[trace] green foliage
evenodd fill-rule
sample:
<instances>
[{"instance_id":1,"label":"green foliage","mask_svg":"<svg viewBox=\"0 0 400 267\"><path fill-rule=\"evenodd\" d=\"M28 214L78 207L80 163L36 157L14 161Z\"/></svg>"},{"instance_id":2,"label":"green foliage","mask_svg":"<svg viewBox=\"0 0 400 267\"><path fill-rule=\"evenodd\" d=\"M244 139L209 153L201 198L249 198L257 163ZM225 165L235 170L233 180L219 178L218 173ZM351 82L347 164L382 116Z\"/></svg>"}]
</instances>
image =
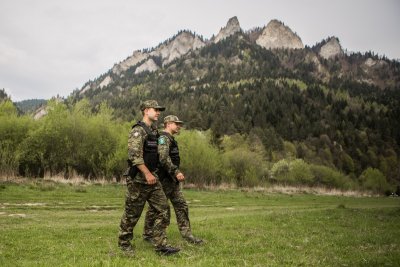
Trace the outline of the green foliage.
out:
<instances>
[{"instance_id":1,"label":"green foliage","mask_svg":"<svg viewBox=\"0 0 400 267\"><path fill-rule=\"evenodd\" d=\"M270 171L271 173L271 179L281 183L288 182L289 182L289 177L288 175L290 166L289 160L283 159L279 161L275 163L274 163ZM295 181L290 181L290 182L294 182Z\"/></svg>"},{"instance_id":2,"label":"green foliage","mask_svg":"<svg viewBox=\"0 0 400 267\"><path fill-rule=\"evenodd\" d=\"M354 165L354 161L353 160L347 153L343 152L341 155L341 160L343 164L343 169L348 173L353 173L355 169Z\"/></svg>"},{"instance_id":3,"label":"green foliage","mask_svg":"<svg viewBox=\"0 0 400 267\"><path fill-rule=\"evenodd\" d=\"M301 159L296 159L290 162L289 171L289 176L290 176L289 180L297 181L301 184L312 185L314 184L314 180L315 178L311 171L311 169L310 165L305 162Z\"/></svg>"},{"instance_id":4,"label":"green foliage","mask_svg":"<svg viewBox=\"0 0 400 267\"><path fill-rule=\"evenodd\" d=\"M351 189L355 189L355 183L347 176L331 168L325 166L307 163L301 159L289 160L283 159L273 164L271 170L270 169L271 179L276 182L286 184L297 185L304 184L312 186L316 185L321 186L325 186L329 188Z\"/></svg>"},{"instance_id":5,"label":"green foliage","mask_svg":"<svg viewBox=\"0 0 400 267\"><path fill-rule=\"evenodd\" d=\"M122 166L126 163L122 155L124 150L126 156L126 145L124 149L122 144L127 140L121 141L126 138L129 127L127 124L121 126L112 120L112 110L105 104L100 105L99 110L96 114L91 114L87 100L83 100L75 105L74 110L69 110L64 104L53 101L48 104L48 114L42 119L37 121L18 148L18 156L20 172L22 175L43 177L47 173L50 175L62 174L67 178L76 173L87 178L106 177L120 176L123 170Z\"/></svg>"},{"instance_id":6,"label":"green foliage","mask_svg":"<svg viewBox=\"0 0 400 267\"><path fill-rule=\"evenodd\" d=\"M289 158L293 158L296 157L297 152L296 149L295 145L290 142L286 141L283 142L285 157Z\"/></svg>"},{"instance_id":7,"label":"green foliage","mask_svg":"<svg viewBox=\"0 0 400 267\"><path fill-rule=\"evenodd\" d=\"M221 155L217 148L213 147L210 143L210 133L191 130L189 131L182 131L180 135L176 137L179 145L181 159L181 166L189 183L204 184L220 184L222 177L222 162Z\"/></svg>"},{"instance_id":8,"label":"green foliage","mask_svg":"<svg viewBox=\"0 0 400 267\"><path fill-rule=\"evenodd\" d=\"M129 131L133 123L127 123L123 124L118 124L114 125L112 129L114 133L116 140L116 147L115 152L110 154L107 160L105 168L106 170L106 177L110 178L115 177L120 180L122 172L124 171L127 166L126 159L127 161L127 140Z\"/></svg>"},{"instance_id":9,"label":"green foliage","mask_svg":"<svg viewBox=\"0 0 400 267\"><path fill-rule=\"evenodd\" d=\"M0 134L1 138L0 141L0 173L12 176L18 174L18 157L16 152L18 147L23 141L26 137L30 128L32 127L33 123L32 119L26 116L22 117L18 117L16 109L14 105L10 101L0 102Z\"/></svg>"},{"instance_id":10,"label":"green foliage","mask_svg":"<svg viewBox=\"0 0 400 267\"><path fill-rule=\"evenodd\" d=\"M251 187L259 185L264 185L267 180L268 173L267 172L267 163L262 156L265 154L262 143L256 132L247 137L239 134L228 136L224 136L221 145L223 151L222 155L224 166L224 173L228 182L233 182L239 187L244 186Z\"/></svg>"},{"instance_id":11,"label":"green foliage","mask_svg":"<svg viewBox=\"0 0 400 267\"><path fill-rule=\"evenodd\" d=\"M270 171L272 180L274 180L280 183L291 184L304 184L313 185L314 180L314 176L311 172L311 169L309 165L301 159L290 160L286 159L282 159L274 164L273 165Z\"/></svg>"},{"instance_id":12,"label":"green foliage","mask_svg":"<svg viewBox=\"0 0 400 267\"><path fill-rule=\"evenodd\" d=\"M310 167L312 173L314 177L315 183L319 185L323 185L329 188L352 189L356 188L354 183L349 177L338 171L331 168L325 166L312 164Z\"/></svg>"},{"instance_id":13,"label":"green foliage","mask_svg":"<svg viewBox=\"0 0 400 267\"><path fill-rule=\"evenodd\" d=\"M71 107L55 101L50 102L47 108L48 115L37 121L25 116L18 116L15 108L11 102L3 102L0 109L0 133L3 138L0 141L0 173L8 175L19 175L41 177L47 175L62 175L67 178L77 174L90 179L101 177L119 179L126 166L126 141L131 123L118 123L113 117L113 109L101 102L93 113L89 100L84 99ZM255 127L247 134L236 134L219 137L210 131L184 130L178 138L182 160L182 168L190 182L198 185L228 183L249 187L266 185L270 182L297 185L305 184L310 186L319 185L347 189L355 188L354 182L347 176L331 168L334 160L339 160L339 164L350 173L354 172L355 164L352 158L333 143L327 134L299 143L279 140L274 129ZM380 162L375 163L386 173L393 172L398 157L393 149L384 149L384 156L377 157L378 150L369 148L367 154ZM383 184L380 178L375 182L368 173L362 175L362 188L382 192L388 189L388 184ZM366 133L362 133L363 139L367 140ZM321 166L321 163L330 165L331 167ZM358 153L363 156L361 149ZM316 160L317 155L320 160Z\"/></svg>"},{"instance_id":14,"label":"green foliage","mask_svg":"<svg viewBox=\"0 0 400 267\"><path fill-rule=\"evenodd\" d=\"M6 101L0 101L0 116L13 116L17 115L17 110L13 103L9 100L4 100Z\"/></svg>"},{"instance_id":15,"label":"green foliage","mask_svg":"<svg viewBox=\"0 0 400 267\"><path fill-rule=\"evenodd\" d=\"M377 193L384 193L391 190L392 189L388 183L387 184L386 178L380 170L373 168L369 167L360 175L359 180L361 184L362 188L373 191Z\"/></svg>"},{"instance_id":16,"label":"green foliage","mask_svg":"<svg viewBox=\"0 0 400 267\"><path fill-rule=\"evenodd\" d=\"M263 184L266 179L267 173L265 173L265 167L263 168L264 163L262 157L258 154L247 149L243 148L239 148L228 151L223 154L224 162L225 175L231 179L236 185L240 187L245 186L251 187Z\"/></svg>"}]
</instances>

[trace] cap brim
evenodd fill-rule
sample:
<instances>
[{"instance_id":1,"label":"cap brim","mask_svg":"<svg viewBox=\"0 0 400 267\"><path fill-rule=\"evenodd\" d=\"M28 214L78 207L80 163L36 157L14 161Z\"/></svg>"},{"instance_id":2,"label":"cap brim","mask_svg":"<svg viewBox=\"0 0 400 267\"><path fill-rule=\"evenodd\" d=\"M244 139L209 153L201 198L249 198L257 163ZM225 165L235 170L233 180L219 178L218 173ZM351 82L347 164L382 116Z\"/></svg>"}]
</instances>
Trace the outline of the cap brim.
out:
<instances>
[{"instance_id":1,"label":"cap brim","mask_svg":"<svg viewBox=\"0 0 400 267\"><path fill-rule=\"evenodd\" d=\"M184 124L184 122L179 120L178 121L174 121L170 120L172 121L164 121L164 123L168 123L171 122L180 124Z\"/></svg>"},{"instance_id":2,"label":"cap brim","mask_svg":"<svg viewBox=\"0 0 400 267\"><path fill-rule=\"evenodd\" d=\"M164 107L158 106L154 108L158 110L160 111L163 111L167 108Z\"/></svg>"}]
</instances>

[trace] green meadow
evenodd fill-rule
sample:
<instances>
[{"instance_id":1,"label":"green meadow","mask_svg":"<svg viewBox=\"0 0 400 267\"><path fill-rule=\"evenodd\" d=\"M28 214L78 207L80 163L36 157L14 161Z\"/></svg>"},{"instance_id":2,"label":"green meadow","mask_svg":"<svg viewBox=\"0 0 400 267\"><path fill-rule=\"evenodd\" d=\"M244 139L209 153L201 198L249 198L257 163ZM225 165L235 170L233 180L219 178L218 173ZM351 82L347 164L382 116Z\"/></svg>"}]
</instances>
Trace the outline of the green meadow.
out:
<instances>
[{"instance_id":1,"label":"green meadow","mask_svg":"<svg viewBox=\"0 0 400 267\"><path fill-rule=\"evenodd\" d=\"M124 255L117 247L118 228L124 205L125 186L120 184L66 184L45 180L29 180L22 183L0 182L0 266L400 266L400 198L388 197L358 197L303 194L290 194L268 193L264 191L224 190L206 190L184 189L184 193L189 205L193 233L207 241L201 246L191 245L180 238L174 216L168 229L169 242L183 249L179 254L167 257L156 254L151 245L142 240L143 215L134 231L135 256L131 257Z\"/></svg>"}]
</instances>

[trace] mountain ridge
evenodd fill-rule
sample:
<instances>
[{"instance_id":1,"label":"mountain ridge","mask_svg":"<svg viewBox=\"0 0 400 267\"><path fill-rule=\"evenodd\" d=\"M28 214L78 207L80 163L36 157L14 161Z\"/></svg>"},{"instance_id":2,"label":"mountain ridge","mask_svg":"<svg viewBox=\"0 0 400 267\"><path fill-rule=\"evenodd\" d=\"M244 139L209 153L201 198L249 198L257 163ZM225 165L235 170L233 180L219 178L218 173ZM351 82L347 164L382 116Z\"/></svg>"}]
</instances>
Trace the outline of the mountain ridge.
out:
<instances>
[{"instance_id":1,"label":"mountain ridge","mask_svg":"<svg viewBox=\"0 0 400 267\"><path fill-rule=\"evenodd\" d=\"M238 33L242 33L251 43L254 43L266 49L298 49L303 50L308 48L302 42L300 37L281 21L274 19L269 22L266 26L255 28L247 32L242 31L238 18L235 16L229 19L225 27L221 28L218 34L209 40L205 40L200 36L187 30L180 31L177 34L153 48L133 51L133 54L120 62L115 64L111 69L94 80L86 82L79 90L79 95L84 96L88 90L96 90L101 89L112 84L116 76L124 76L129 69L133 69L133 74L139 74L145 72L153 72L162 69L175 60L180 58L194 51L222 41L229 37ZM320 60L335 60L346 55L340 43L339 38L332 36L311 47L315 54L306 56L305 61L309 64L313 64L324 82L330 79L329 70L325 69L321 64ZM371 56L360 68L367 72L373 73L379 71L378 66L385 67L383 63L376 65L374 60ZM386 82L376 81L373 79L361 77L357 80L364 82L383 88L387 86ZM383 62L390 61L384 58ZM349 74L343 73L344 77Z\"/></svg>"}]
</instances>

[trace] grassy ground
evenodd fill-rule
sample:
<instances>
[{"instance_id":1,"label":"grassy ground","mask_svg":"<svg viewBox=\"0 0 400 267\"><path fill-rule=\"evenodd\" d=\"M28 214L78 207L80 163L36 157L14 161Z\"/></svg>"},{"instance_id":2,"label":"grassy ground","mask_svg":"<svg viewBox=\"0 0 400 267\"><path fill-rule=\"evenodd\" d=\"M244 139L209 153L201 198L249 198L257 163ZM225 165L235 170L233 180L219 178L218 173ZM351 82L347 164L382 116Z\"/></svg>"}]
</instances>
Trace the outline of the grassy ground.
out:
<instances>
[{"instance_id":1,"label":"grassy ground","mask_svg":"<svg viewBox=\"0 0 400 267\"><path fill-rule=\"evenodd\" d=\"M190 215L193 231L196 235L205 239L207 244L199 246L188 244L180 238L174 218L168 230L169 242L182 248L182 252L177 255L167 257L156 255L151 246L140 238L143 227L143 217L135 229L135 239L136 255L132 258L124 255L116 248L119 221L122 215L125 190L124 185L75 185L61 184L50 181L31 182L20 184L0 182L0 266L268 266L400 266L400 198L367 197L319 196L308 194L274 194L258 192L183 190L190 207Z\"/></svg>"}]
</instances>

